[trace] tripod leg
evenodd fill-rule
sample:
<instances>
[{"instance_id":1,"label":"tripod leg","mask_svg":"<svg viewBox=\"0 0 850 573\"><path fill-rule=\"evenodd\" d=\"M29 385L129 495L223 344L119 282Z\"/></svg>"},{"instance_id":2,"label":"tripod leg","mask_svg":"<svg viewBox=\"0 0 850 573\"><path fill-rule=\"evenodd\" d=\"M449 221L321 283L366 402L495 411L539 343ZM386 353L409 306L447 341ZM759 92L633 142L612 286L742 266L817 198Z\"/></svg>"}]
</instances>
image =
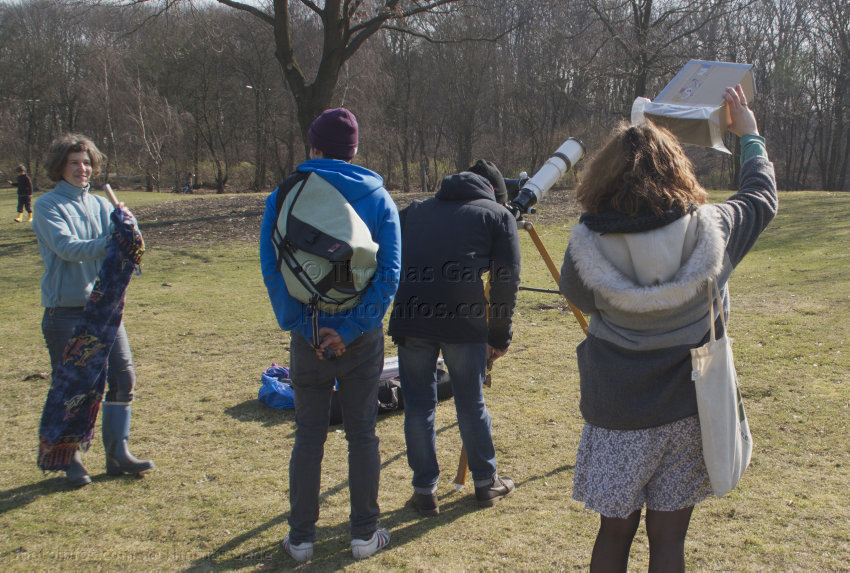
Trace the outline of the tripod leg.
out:
<instances>
[{"instance_id":1,"label":"tripod leg","mask_svg":"<svg viewBox=\"0 0 850 573\"><path fill-rule=\"evenodd\" d=\"M560 280L560 273L542 241L532 223L528 221L523 221L522 226L529 234L556 283L559 284ZM579 309L567 300L567 303L586 336L589 325L586 319Z\"/></svg>"},{"instance_id":2,"label":"tripod leg","mask_svg":"<svg viewBox=\"0 0 850 573\"><path fill-rule=\"evenodd\" d=\"M467 453L465 447L462 447L458 464L457 473L454 482L456 491L460 491L464 487L468 470L468 464Z\"/></svg>"}]
</instances>

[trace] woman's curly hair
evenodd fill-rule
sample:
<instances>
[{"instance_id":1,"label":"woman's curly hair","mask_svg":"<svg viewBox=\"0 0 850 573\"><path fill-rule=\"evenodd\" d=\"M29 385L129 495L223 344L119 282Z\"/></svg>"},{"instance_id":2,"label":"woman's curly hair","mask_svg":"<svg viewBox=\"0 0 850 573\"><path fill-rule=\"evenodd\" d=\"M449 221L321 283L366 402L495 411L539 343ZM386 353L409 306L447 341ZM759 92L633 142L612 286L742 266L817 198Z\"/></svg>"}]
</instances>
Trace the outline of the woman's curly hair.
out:
<instances>
[{"instance_id":1,"label":"woman's curly hair","mask_svg":"<svg viewBox=\"0 0 850 573\"><path fill-rule=\"evenodd\" d=\"M69 155L75 152L87 152L92 165L92 177L97 176L100 172L100 166L105 158L90 138L77 133L66 133L55 139L49 147L45 161L45 168L50 179L56 183L63 179L62 173Z\"/></svg>"},{"instance_id":2,"label":"woman's curly hair","mask_svg":"<svg viewBox=\"0 0 850 573\"><path fill-rule=\"evenodd\" d=\"M593 158L583 173L576 191L577 200L586 212L599 213L611 209L630 216L651 212L659 217L667 209L678 208L686 211L691 204L702 205L708 201L707 193L694 176L692 165L675 137L666 129L651 123L632 125L624 121L616 127L602 148Z\"/></svg>"}]
</instances>

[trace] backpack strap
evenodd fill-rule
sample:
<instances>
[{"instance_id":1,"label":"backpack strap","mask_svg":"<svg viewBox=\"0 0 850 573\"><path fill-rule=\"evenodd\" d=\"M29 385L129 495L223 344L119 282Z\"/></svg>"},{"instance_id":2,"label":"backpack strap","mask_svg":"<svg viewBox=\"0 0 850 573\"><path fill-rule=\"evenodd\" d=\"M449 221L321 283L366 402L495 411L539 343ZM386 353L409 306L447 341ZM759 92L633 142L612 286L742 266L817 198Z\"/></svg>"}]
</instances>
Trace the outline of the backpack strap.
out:
<instances>
[{"instance_id":1,"label":"backpack strap","mask_svg":"<svg viewBox=\"0 0 850 573\"><path fill-rule=\"evenodd\" d=\"M272 233L274 242L281 246L278 250L278 256L275 270L280 271L284 256L285 249L283 248L286 243L286 238L280 235L278 228L278 223L282 214L281 211L285 200L291 190L300 182L301 184L299 191L303 188L312 172L305 172L295 171L295 172L280 184L279 183L276 199L276 218Z\"/></svg>"},{"instance_id":2,"label":"backpack strap","mask_svg":"<svg viewBox=\"0 0 850 573\"><path fill-rule=\"evenodd\" d=\"M298 183L307 179L313 171L301 172L303 171L295 171L278 185L278 194L276 198L276 211L279 213L282 207L284 201L290 190Z\"/></svg>"}]
</instances>

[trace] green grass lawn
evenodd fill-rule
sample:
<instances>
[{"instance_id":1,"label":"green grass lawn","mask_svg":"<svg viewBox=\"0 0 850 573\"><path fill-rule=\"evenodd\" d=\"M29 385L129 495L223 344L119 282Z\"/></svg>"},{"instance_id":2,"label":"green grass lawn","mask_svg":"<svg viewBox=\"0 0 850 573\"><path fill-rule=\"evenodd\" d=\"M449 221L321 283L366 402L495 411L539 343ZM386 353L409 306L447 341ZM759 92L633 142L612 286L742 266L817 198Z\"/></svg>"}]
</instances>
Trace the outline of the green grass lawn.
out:
<instances>
[{"instance_id":1,"label":"green grass lawn","mask_svg":"<svg viewBox=\"0 0 850 573\"><path fill-rule=\"evenodd\" d=\"M275 323L260 274L256 243L242 241L197 243L175 247L151 246L128 290L125 318L139 378L130 447L138 457L151 457L158 467L143 479L106 477L99 430L84 460L95 482L80 490L67 489L58 475L43 475L36 465L39 420L49 381L31 375L50 371L40 328L40 258L30 225L13 223L15 198L6 190L0 194L0 426L0 569L7 570L288 570L295 564L278 545L287 531L288 463L294 428L293 412L272 410L257 402L260 375L272 362L287 363L288 340ZM686 548L687 566L693 570L836 570L850 567L850 447L848 443L850 387L850 193L781 193L780 214L730 280L733 314L729 326L755 446L752 463L738 488L724 498L703 502L695 511ZM460 446L452 402L438 407L438 454L442 468L439 517L423 519L404 505L411 492L401 413L378 418L383 468L380 494L383 525L392 531L392 545L369 560L355 563L349 549L346 443L339 427L332 427L326 444L318 538L313 559L303 570L541 570L586 569L598 525L598 516L571 499L573 465L581 427L574 348L582 331L559 295L522 291L516 315L514 344L507 356L497 362L488 396L500 473L516 479L517 493L492 509L478 509L469 486L457 493L452 485ZM524 285L556 288L531 242L522 234ZM537 227L559 266L573 220ZM649 558L643 525L632 549L631 570L646 570ZM132 207L177 196L126 192L119 195Z\"/></svg>"}]
</instances>

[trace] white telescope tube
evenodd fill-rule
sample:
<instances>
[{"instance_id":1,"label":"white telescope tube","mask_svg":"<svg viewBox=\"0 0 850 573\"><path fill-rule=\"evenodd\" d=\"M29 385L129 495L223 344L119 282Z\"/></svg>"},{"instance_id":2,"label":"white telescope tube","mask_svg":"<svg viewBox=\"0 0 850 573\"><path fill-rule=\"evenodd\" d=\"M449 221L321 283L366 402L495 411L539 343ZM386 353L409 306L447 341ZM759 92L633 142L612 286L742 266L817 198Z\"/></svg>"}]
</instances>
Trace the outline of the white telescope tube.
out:
<instances>
[{"instance_id":1,"label":"white telescope tube","mask_svg":"<svg viewBox=\"0 0 850 573\"><path fill-rule=\"evenodd\" d=\"M568 172L570 168L586 154L586 148L578 138L569 137L536 173L532 178L525 182L517 197L512 203L520 213L528 212L529 208L542 199L546 192L562 177Z\"/></svg>"},{"instance_id":2,"label":"white telescope tube","mask_svg":"<svg viewBox=\"0 0 850 573\"><path fill-rule=\"evenodd\" d=\"M562 177L570 170L572 166L585 155L585 147L581 141L571 137L564 142L553 155L538 171L532 178L527 181L524 187L533 191L538 201L542 199L545 193Z\"/></svg>"}]
</instances>

